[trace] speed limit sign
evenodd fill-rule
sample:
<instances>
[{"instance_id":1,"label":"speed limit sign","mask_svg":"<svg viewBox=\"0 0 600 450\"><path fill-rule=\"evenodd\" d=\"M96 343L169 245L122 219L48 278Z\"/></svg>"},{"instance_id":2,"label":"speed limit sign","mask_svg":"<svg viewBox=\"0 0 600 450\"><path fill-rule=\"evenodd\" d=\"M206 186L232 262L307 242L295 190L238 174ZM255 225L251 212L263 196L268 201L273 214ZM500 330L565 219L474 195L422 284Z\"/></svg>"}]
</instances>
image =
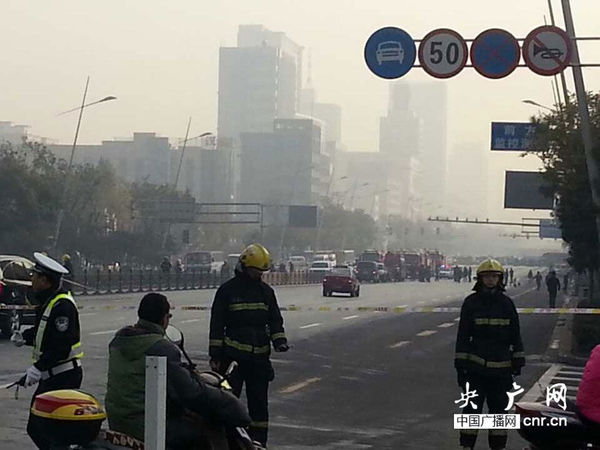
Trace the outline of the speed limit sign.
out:
<instances>
[{"instance_id":1,"label":"speed limit sign","mask_svg":"<svg viewBox=\"0 0 600 450\"><path fill-rule=\"evenodd\" d=\"M449 29L437 29L427 34L422 40L419 46L418 55L421 66L430 75L437 78L449 78L459 73L465 66L468 56L468 52L467 45L461 35L454 31Z\"/></svg>"}]
</instances>

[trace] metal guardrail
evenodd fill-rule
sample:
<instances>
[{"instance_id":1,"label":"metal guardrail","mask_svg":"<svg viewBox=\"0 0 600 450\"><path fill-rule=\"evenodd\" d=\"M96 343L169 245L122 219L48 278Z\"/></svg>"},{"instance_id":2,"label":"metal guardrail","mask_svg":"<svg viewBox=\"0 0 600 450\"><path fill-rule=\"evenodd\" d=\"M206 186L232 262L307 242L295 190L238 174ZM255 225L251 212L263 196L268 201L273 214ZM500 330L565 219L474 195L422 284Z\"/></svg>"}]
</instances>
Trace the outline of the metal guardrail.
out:
<instances>
[{"instance_id":1,"label":"metal guardrail","mask_svg":"<svg viewBox=\"0 0 600 450\"><path fill-rule=\"evenodd\" d=\"M219 287L225 281L230 278L231 274L214 271L163 272L155 269L148 270L144 269L104 270L97 269L95 270L84 270L81 276L73 280L82 286L74 285L72 289L75 295L100 295L157 291L212 289ZM323 276L305 271L295 271L290 273L280 272L268 272L264 274L263 279L266 283L274 285L300 285L321 283Z\"/></svg>"}]
</instances>

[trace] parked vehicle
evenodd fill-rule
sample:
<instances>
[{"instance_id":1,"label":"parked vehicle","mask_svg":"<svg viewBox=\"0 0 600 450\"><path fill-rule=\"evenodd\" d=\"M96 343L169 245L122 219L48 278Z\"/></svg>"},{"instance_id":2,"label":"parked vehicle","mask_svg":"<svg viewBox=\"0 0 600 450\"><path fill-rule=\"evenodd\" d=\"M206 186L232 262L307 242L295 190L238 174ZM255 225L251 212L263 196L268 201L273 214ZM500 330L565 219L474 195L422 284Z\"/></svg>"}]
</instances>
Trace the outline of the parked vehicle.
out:
<instances>
[{"instance_id":1,"label":"parked vehicle","mask_svg":"<svg viewBox=\"0 0 600 450\"><path fill-rule=\"evenodd\" d=\"M395 281L404 281L406 278L406 266L404 258L401 253L397 252L387 252L384 257L384 264L389 274L390 280Z\"/></svg>"},{"instance_id":2,"label":"parked vehicle","mask_svg":"<svg viewBox=\"0 0 600 450\"><path fill-rule=\"evenodd\" d=\"M453 279L454 275L454 271L452 267L447 265L441 265L438 271L438 275L440 279Z\"/></svg>"},{"instance_id":3,"label":"parked vehicle","mask_svg":"<svg viewBox=\"0 0 600 450\"><path fill-rule=\"evenodd\" d=\"M375 282L380 282L379 275L380 273L377 266L377 263L373 261L358 261L356 268L356 276L360 282L366 281Z\"/></svg>"},{"instance_id":4,"label":"parked vehicle","mask_svg":"<svg viewBox=\"0 0 600 450\"><path fill-rule=\"evenodd\" d=\"M23 257L12 255L0 255L0 304L11 305L31 306L28 295L31 290L31 276L34 263L28 259ZM33 309L29 310L20 310L0 309L0 333L5 337L10 337L13 331L19 329L23 325L33 325L35 322L35 312Z\"/></svg>"},{"instance_id":5,"label":"parked vehicle","mask_svg":"<svg viewBox=\"0 0 600 450\"><path fill-rule=\"evenodd\" d=\"M290 262L293 264L294 270L301 271L306 270L308 267L305 256L291 256L289 261L288 263L288 267Z\"/></svg>"},{"instance_id":6,"label":"parked vehicle","mask_svg":"<svg viewBox=\"0 0 600 450\"><path fill-rule=\"evenodd\" d=\"M212 257L211 252L207 251L199 251L197 252L192 252L185 255L184 260L184 264L185 270L198 273L204 272L206 273L212 271Z\"/></svg>"},{"instance_id":7,"label":"parked vehicle","mask_svg":"<svg viewBox=\"0 0 600 450\"><path fill-rule=\"evenodd\" d=\"M342 293L346 293L350 294L350 297L358 297L360 293L360 284L353 269L346 266L335 266L332 270L323 280L322 284L323 286L323 297L332 296L333 292Z\"/></svg>"},{"instance_id":8,"label":"parked vehicle","mask_svg":"<svg viewBox=\"0 0 600 450\"><path fill-rule=\"evenodd\" d=\"M360 254L358 260L361 261L382 262L383 262L383 255L377 250L365 250L364 252Z\"/></svg>"}]
</instances>

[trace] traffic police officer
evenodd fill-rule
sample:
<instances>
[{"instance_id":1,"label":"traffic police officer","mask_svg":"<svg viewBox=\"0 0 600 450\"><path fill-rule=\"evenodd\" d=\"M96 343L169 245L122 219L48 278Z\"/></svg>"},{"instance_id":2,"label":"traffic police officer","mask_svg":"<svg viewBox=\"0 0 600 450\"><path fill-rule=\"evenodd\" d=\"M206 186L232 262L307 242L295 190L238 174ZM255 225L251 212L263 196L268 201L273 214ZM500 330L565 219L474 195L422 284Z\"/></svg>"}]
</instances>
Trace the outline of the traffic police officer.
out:
<instances>
[{"instance_id":1,"label":"traffic police officer","mask_svg":"<svg viewBox=\"0 0 600 450\"><path fill-rule=\"evenodd\" d=\"M25 344L33 347L33 365L28 368L23 378L23 385L28 386L39 384L32 399L39 394L58 389L78 389L81 385L83 374L80 360L83 355L81 348L79 316L72 294L62 288L62 277L69 272L56 261L40 253L34 253L35 263L32 279L32 289L39 306L36 315L35 325L21 333L16 331L10 339L18 346ZM32 423L30 415L27 432L39 449L50 449L50 444L43 439Z\"/></svg>"},{"instance_id":2,"label":"traffic police officer","mask_svg":"<svg viewBox=\"0 0 600 450\"><path fill-rule=\"evenodd\" d=\"M252 439L266 446L268 434L268 386L275 376L269 357L271 342L276 352L284 352L289 349L283 326L283 319L273 289L262 280L263 272L269 270L271 263L270 255L262 245L252 244L243 251L235 268L235 276L226 282L217 290L211 311L209 353L213 370L224 373L232 361L238 362L238 369L233 373L230 383L235 393L239 398L244 382L246 386L246 395L251 419L250 432Z\"/></svg>"},{"instance_id":3,"label":"traffic police officer","mask_svg":"<svg viewBox=\"0 0 600 450\"><path fill-rule=\"evenodd\" d=\"M487 399L489 414L506 414L505 409L508 405L508 393L514 390L513 375L520 375L521 369L525 364L518 314L512 300L504 292L503 276L505 272L500 262L489 258L481 263L476 272L477 280L473 289L475 292L467 297L462 305L456 344L456 349L454 365L457 371L459 385L466 393L469 382L468 390L477 394L472 400L476 407L472 409L470 401L463 410L463 414L482 413L483 405ZM494 450L505 449L507 440L506 430L490 430L488 441L490 448ZM477 430L460 430L460 445L465 449L472 449L476 442Z\"/></svg>"}]
</instances>

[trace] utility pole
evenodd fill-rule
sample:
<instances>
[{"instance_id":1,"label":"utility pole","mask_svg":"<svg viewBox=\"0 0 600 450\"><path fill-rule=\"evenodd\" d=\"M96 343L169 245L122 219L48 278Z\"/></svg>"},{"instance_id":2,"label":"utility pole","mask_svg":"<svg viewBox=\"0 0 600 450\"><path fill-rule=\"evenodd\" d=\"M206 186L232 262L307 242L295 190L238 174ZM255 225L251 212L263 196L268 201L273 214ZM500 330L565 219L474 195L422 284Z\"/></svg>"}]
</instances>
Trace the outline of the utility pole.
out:
<instances>
[{"instance_id":1,"label":"utility pole","mask_svg":"<svg viewBox=\"0 0 600 450\"><path fill-rule=\"evenodd\" d=\"M599 175L597 162L593 156L594 141L591 128L587 98L580 62L572 14L569 0L561 0L567 34L571 37L572 53L571 63L577 99L580 119L580 124L583 140L586 163L593 203L597 234L600 242L600 194L598 191L598 181ZM590 297L592 292L590 288Z\"/></svg>"},{"instance_id":2,"label":"utility pole","mask_svg":"<svg viewBox=\"0 0 600 450\"><path fill-rule=\"evenodd\" d=\"M564 71L561 71L560 73L561 83L563 92L563 96L565 107L565 111L569 104L569 96ZM548 0L548 5L551 23L552 26L556 26L552 4L552 0Z\"/></svg>"}]
</instances>

